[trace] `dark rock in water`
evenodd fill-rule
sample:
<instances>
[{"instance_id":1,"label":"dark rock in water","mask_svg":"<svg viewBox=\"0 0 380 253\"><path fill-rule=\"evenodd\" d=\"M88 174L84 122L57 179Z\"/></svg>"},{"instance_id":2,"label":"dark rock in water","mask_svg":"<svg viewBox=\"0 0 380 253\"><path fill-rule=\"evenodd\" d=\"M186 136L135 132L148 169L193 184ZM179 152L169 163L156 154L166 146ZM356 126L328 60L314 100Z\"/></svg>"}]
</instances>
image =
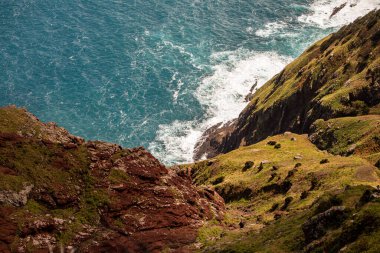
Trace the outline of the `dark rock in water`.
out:
<instances>
[{"instance_id":1,"label":"dark rock in water","mask_svg":"<svg viewBox=\"0 0 380 253\"><path fill-rule=\"evenodd\" d=\"M194 150L194 154L193 159L196 161L200 160L202 157L209 158L215 157L218 153L217 148L224 140L226 133L230 131L234 128L235 121L233 120L223 125L222 123L217 124L210 128L205 131L200 139L196 144Z\"/></svg>"},{"instance_id":2,"label":"dark rock in water","mask_svg":"<svg viewBox=\"0 0 380 253\"><path fill-rule=\"evenodd\" d=\"M326 234L327 229L339 226L347 217L349 212L345 206L335 206L324 212L312 217L306 222L302 226L303 231L306 243L309 243L320 238Z\"/></svg>"},{"instance_id":3,"label":"dark rock in water","mask_svg":"<svg viewBox=\"0 0 380 253\"><path fill-rule=\"evenodd\" d=\"M334 16L340 11L348 4L346 3L348 2L344 3L339 6L334 8L332 13L329 18L330 18L330 19ZM352 7L351 5L350 7Z\"/></svg>"},{"instance_id":4,"label":"dark rock in water","mask_svg":"<svg viewBox=\"0 0 380 253\"><path fill-rule=\"evenodd\" d=\"M254 95L254 91L256 88L258 84L258 83L257 79L254 84L252 86L250 90L249 94L246 95L245 100L247 102L248 102L252 99Z\"/></svg>"}]
</instances>

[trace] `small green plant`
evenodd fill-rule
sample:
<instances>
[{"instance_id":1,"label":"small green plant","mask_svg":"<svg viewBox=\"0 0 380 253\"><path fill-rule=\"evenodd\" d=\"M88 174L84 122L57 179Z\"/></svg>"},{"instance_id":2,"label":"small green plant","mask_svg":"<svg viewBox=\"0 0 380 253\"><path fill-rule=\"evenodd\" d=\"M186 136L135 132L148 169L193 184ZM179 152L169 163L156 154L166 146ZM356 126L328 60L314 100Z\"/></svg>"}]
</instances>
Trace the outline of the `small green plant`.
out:
<instances>
[{"instance_id":1,"label":"small green plant","mask_svg":"<svg viewBox=\"0 0 380 253\"><path fill-rule=\"evenodd\" d=\"M281 148L281 144L279 143L278 143L273 147L276 149L280 149Z\"/></svg>"}]
</instances>

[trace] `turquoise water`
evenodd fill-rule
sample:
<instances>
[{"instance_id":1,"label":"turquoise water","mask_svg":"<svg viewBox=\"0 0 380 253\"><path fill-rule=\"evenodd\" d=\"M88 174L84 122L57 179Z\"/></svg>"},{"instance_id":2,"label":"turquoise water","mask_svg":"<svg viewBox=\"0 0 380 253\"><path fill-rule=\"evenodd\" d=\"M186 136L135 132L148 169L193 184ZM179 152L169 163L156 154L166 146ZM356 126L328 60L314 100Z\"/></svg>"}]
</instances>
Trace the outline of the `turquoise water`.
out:
<instances>
[{"instance_id":1,"label":"turquoise water","mask_svg":"<svg viewBox=\"0 0 380 253\"><path fill-rule=\"evenodd\" d=\"M166 164L191 161L194 144L209 125L235 118L245 105L244 97L254 82L261 85L293 58L299 55L309 44L368 11L379 6L379 0L353 1L336 16L329 20L332 9L347 1L275 0L155 0L112 0L108 1L62 0L0 0L0 106L11 104L25 107L44 121L54 121L74 134L90 139L96 139L118 143L125 147L145 146Z\"/></svg>"}]
</instances>

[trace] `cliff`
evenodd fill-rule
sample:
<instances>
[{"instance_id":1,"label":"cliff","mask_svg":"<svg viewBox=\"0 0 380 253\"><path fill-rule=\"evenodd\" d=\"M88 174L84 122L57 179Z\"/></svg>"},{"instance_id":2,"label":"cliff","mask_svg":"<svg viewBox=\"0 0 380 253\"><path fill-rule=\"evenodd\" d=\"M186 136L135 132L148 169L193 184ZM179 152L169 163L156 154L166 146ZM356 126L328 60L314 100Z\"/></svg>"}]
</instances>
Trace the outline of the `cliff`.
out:
<instances>
[{"instance_id":1,"label":"cliff","mask_svg":"<svg viewBox=\"0 0 380 253\"><path fill-rule=\"evenodd\" d=\"M165 249L185 252L187 245L195 242L198 228L207 220L223 218L224 200L212 190L206 187L194 187L188 176L166 168L143 148L124 149L114 144L96 141L86 141L69 133L53 123L44 124L26 110L13 107L0 108L0 252L48 252L62 248L69 252L160 252Z\"/></svg>"},{"instance_id":2,"label":"cliff","mask_svg":"<svg viewBox=\"0 0 380 253\"><path fill-rule=\"evenodd\" d=\"M224 127L213 127L206 132L196 149L195 160L205 155L209 158L221 153L226 153L239 147L249 145L265 139L266 137L289 131L297 133L309 133L311 125L318 119L328 120L333 118L371 114L379 114L380 102L380 21L380 10L372 12L316 43L259 89L253 96L249 104L241 113L238 118Z\"/></svg>"},{"instance_id":3,"label":"cliff","mask_svg":"<svg viewBox=\"0 0 380 253\"><path fill-rule=\"evenodd\" d=\"M199 233L200 252L378 252L380 236L380 74L380 9L370 13L316 43L253 94L250 102L237 118L223 126L217 125L207 130L196 148L195 160L205 157L209 159L181 166L181 170L191 175L194 185L211 187L226 200L226 215L220 224L206 222Z\"/></svg>"},{"instance_id":4,"label":"cliff","mask_svg":"<svg viewBox=\"0 0 380 253\"><path fill-rule=\"evenodd\" d=\"M370 252L379 251L380 227L380 170L364 159L354 155L347 157L332 154L319 150L306 136L287 132L280 135L272 136L256 144L246 146L208 160L182 166L182 170L187 171L192 177L195 185L213 187L224 198L227 208L225 217L220 224L208 222L201 228L198 240L201 244L201 252Z\"/></svg>"}]
</instances>

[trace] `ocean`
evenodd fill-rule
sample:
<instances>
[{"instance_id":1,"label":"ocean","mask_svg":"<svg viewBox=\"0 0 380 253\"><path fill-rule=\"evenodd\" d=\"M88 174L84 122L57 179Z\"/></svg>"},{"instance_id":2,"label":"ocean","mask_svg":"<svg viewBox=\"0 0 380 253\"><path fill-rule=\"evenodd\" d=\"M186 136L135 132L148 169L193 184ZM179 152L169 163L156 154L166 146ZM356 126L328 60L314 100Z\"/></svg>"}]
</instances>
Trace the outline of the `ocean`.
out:
<instances>
[{"instance_id":1,"label":"ocean","mask_svg":"<svg viewBox=\"0 0 380 253\"><path fill-rule=\"evenodd\" d=\"M254 83L262 85L314 42L359 17L380 6L380 0L185 0L0 0L0 106L12 104L24 107L44 121L54 121L74 134L85 138L114 142L126 147L144 146L166 165L192 161L194 145L208 127L220 122L226 122L236 117L246 105L244 98ZM334 8L347 3L336 15L330 18Z\"/></svg>"}]
</instances>

